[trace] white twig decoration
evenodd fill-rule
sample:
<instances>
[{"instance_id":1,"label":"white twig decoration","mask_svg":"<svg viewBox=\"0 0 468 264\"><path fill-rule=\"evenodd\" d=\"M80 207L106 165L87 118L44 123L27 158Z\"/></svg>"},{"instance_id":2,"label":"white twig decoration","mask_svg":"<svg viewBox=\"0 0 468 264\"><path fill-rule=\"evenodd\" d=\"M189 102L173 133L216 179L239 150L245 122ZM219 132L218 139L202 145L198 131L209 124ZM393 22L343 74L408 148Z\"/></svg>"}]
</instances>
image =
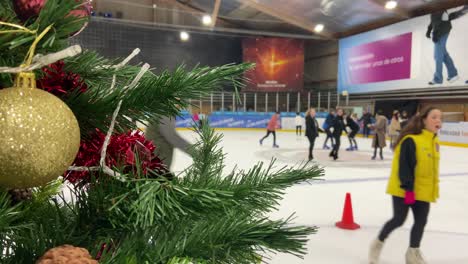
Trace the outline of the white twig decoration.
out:
<instances>
[{"instance_id":1,"label":"white twig decoration","mask_svg":"<svg viewBox=\"0 0 468 264\"><path fill-rule=\"evenodd\" d=\"M139 54L141 50L138 48L137 48L133 50L131 54L120 63L111 67L115 69L116 70L117 70L121 68L126 65L129 61ZM111 93L114 89L116 84L116 76L114 73L112 80L111 89L110 88Z\"/></svg>"},{"instance_id":2,"label":"white twig decoration","mask_svg":"<svg viewBox=\"0 0 468 264\"><path fill-rule=\"evenodd\" d=\"M98 171L102 169L103 172L109 176L117 178L118 180L125 181L125 179L122 174L113 170L105 164L107 149L110 142L110 139L114 129L115 123L123 101L120 100L113 114L111 123L101 150L101 156L99 166L88 167L82 166L71 166L67 169L70 171ZM133 89L138 83L145 73L149 70L150 66L149 64L145 63L142 67L140 71L130 84L130 85L123 89ZM126 59L117 65L112 67L116 69L123 67L127 63L135 56L141 51L139 49L135 49ZM114 74L111 86L111 90L114 89L116 81L116 77Z\"/></svg>"},{"instance_id":3,"label":"white twig decoration","mask_svg":"<svg viewBox=\"0 0 468 264\"><path fill-rule=\"evenodd\" d=\"M149 70L150 66L148 63L145 63L142 67L140 71L134 79L130 84L129 86L126 86L122 89L126 90L130 90L134 88L138 83L145 73Z\"/></svg>"},{"instance_id":4,"label":"white twig decoration","mask_svg":"<svg viewBox=\"0 0 468 264\"><path fill-rule=\"evenodd\" d=\"M68 171L97 171L101 168L98 166L88 167L82 166L69 166Z\"/></svg>"},{"instance_id":5,"label":"white twig decoration","mask_svg":"<svg viewBox=\"0 0 468 264\"><path fill-rule=\"evenodd\" d=\"M101 154L100 165L103 169L103 172L111 176L117 177L122 179L122 175L108 167L105 163L105 161L107 150L108 144L109 146L111 136L113 132L116 120L117 117L121 106L123 101L121 100L120 100L113 114L111 123L102 148L101 150Z\"/></svg>"},{"instance_id":6,"label":"white twig decoration","mask_svg":"<svg viewBox=\"0 0 468 264\"><path fill-rule=\"evenodd\" d=\"M75 56L82 52L81 46L75 45L58 52L46 55L42 55L38 54L33 59L33 63L26 67L0 67L0 73L15 73L32 71L36 69L41 68L50 64L54 63L58 61L66 58Z\"/></svg>"},{"instance_id":7,"label":"white twig decoration","mask_svg":"<svg viewBox=\"0 0 468 264\"><path fill-rule=\"evenodd\" d=\"M119 69L126 65L129 61L139 54L141 50L138 48L137 48L133 50L131 54L120 63L116 65L112 66L112 68Z\"/></svg>"},{"instance_id":8,"label":"white twig decoration","mask_svg":"<svg viewBox=\"0 0 468 264\"><path fill-rule=\"evenodd\" d=\"M101 156L99 166L87 167L83 166L79 167L75 166L71 166L67 169L70 171L98 171L102 169L104 173L108 175L116 178L122 181L125 181L125 178L120 173L113 170L109 167L105 163L107 148L110 142L110 139L113 132L116 120L117 117L120 110L121 105L123 101L121 100L120 100L113 114L111 123L101 150Z\"/></svg>"},{"instance_id":9,"label":"white twig decoration","mask_svg":"<svg viewBox=\"0 0 468 264\"><path fill-rule=\"evenodd\" d=\"M114 74L112 78L112 81L110 91L111 92L114 90L116 82L116 75Z\"/></svg>"}]
</instances>

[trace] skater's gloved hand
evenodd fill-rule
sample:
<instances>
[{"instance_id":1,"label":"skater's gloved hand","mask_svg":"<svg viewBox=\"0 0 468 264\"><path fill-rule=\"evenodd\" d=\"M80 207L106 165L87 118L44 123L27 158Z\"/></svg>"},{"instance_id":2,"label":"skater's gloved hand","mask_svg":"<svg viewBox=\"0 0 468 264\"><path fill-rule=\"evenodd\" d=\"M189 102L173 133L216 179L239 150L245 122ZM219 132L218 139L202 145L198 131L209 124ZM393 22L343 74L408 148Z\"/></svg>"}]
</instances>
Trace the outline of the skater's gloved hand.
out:
<instances>
[{"instance_id":1,"label":"skater's gloved hand","mask_svg":"<svg viewBox=\"0 0 468 264\"><path fill-rule=\"evenodd\" d=\"M406 191L405 194L404 203L408 205L411 205L415 203L415 193L412 191Z\"/></svg>"},{"instance_id":2,"label":"skater's gloved hand","mask_svg":"<svg viewBox=\"0 0 468 264\"><path fill-rule=\"evenodd\" d=\"M431 33L429 31L426 33L426 37L430 39L431 37Z\"/></svg>"}]
</instances>

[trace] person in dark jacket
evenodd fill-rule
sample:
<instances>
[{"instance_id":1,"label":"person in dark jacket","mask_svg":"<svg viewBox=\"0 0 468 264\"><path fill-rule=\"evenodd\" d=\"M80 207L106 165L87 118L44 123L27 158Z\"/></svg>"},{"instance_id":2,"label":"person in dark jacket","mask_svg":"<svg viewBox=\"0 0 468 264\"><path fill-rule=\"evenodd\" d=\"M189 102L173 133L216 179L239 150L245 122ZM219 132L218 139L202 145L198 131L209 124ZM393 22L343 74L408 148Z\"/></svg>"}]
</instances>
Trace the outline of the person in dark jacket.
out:
<instances>
[{"instance_id":1,"label":"person in dark jacket","mask_svg":"<svg viewBox=\"0 0 468 264\"><path fill-rule=\"evenodd\" d=\"M451 21L465 14L464 9L449 14L446 10L438 12L431 14L431 20L426 33L426 37L430 39L432 34L432 40L435 46L434 51L434 56L436 67L434 75L433 80L429 82L429 85L439 84L443 84L443 63L447 67L448 75L448 82L455 82L458 78L458 72L452 59L447 50L446 46L450 31L451 31L452 27Z\"/></svg>"},{"instance_id":2,"label":"person in dark jacket","mask_svg":"<svg viewBox=\"0 0 468 264\"><path fill-rule=\"evenodd\" d=\"M364 111L363 115L359 121L362 121L363 123L363 136L367 138L369 136L370 132L370 127L371 123L372 115L370 112L366 111Z\"/></svg>"},{"instance_id":3,"label":"person in dark jacket","mask_svg":"<svg viewBox=\"0 0 468 264\"><path fill-rule=\"evenodd\" d=\"M155 145L158 146L158 155L163 161L166 166L170 169L173 158L173 153L175 148L177 148L188 154L188 151L191 145L191 144L179 135L176 131L176 122L175 118L166 117L162 117L158 122L154 121L150 122L145 132L145 136L148 140L152 140Z\"/></svg>"},{"instance_id":4,"label":"person in dark jacket","mask_svg":"<svg viewBox=\"0 0 468 264\"><path fill-rule=\"evenodd\" d=\"M340 146L340 139L342 134L345 129L345 126L343 118L343 110L339 108L340 109L337 109L336 115L332 122L333 134L333 138L335 142L335 145L334 145L332 150L329 155L331 157L335 160L339 159L338 158L338 154Z\"/></svg>"},{"instance_id":5,"label":"person in dark jacket","mask_svg":"<svg viewBox=\"0 0 468 264\"><path fill-rule=\"evenodd\" d=\"M332 149L334 145L333 133L332 135L331 128L332 124L335 117L335 112L333 111L331 111L327 116L323 124L323 128L327 136L323 146L323 149L330 149L327 144L328 140L330 139L332 145Z\"/></svg>"},{"instance_id":6,"label":"person in dark jacket","mask_svg":"<svg viewBox=\"0 0 468 264\"><path fill-rule=\"evenodd\" d=\"M309 145L309 150L308 161L313 160L313 150L316 138L319 136L319 131L320 129L317 121L315 117L316 115L316 111L313 107L306 113L305 122L306 122L305 135L308 139L310 144Z\"/></svg>"},{"instance_id":7,"label":"person in dark jacket","mask_svg":"<svg viewBox=\"0 0 468 264\"><path fill-rule=\"evenodd\" d=\"M350 147L345 150L349 151L358 150L357 141L356 143L355 137L357 133L358 133L360 128L358 122L356 113L351 114L353 115L348 115L346 119L346 126L350 128L351 132L348 133L348 138L350 143ZM354 142L354 147L353 145Z\"/></svg>"}]
</instances>

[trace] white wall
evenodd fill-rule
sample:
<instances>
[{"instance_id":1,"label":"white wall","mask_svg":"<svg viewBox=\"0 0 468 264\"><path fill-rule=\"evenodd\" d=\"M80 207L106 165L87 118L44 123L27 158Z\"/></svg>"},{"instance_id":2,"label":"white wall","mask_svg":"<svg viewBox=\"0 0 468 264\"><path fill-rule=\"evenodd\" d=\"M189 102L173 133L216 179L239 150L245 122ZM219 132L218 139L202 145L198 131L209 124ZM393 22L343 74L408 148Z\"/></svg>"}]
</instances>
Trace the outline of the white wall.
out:
<instances>
[{"instance_id":1,"label":"white wall","mask_svg":"<svg viewBox=\"0 0 468 264\"><path fill-rule=\"evenodd\" d=\"M296 129L295 118L296 117L283 117L285 118L281 118L281 128L284 129ZM323 121L324 123L325 118L316 118L318 122L320 127L322 127ZM303 121L302 129L305 130L305 119L303 119L304 123Z\"/></svg>"}]
</instances>

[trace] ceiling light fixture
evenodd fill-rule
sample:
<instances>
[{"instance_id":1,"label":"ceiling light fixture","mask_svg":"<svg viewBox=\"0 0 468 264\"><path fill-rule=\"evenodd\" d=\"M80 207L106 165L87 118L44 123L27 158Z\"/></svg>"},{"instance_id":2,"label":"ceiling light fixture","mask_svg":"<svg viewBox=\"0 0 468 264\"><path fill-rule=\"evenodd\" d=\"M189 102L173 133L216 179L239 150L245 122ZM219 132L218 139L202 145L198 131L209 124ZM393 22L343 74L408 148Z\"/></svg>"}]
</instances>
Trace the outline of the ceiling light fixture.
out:
<instances>
[{"instance_id":1,"label":"ceiling light fixture","mask_svg":"<svg viewBox=\"0 0 468 264\"><path fill-rule=\"evenodd\" d=\"M208 26L212 24L212 19L210 15L205 15L202 17L202 21L203 25L204 25Z\"/></svg>"},{"instance_id":2,"label":"ceiling light fixture","mask_svg":"<svg viewBox=\"0 0 468 264\"><path fill-rule=\"evenodd\" d=\"M185 42L186 41L188 41L190 37L188 32L184 31L183 31L181 32L180 33L180 39Z\"/></svg>"},{"instance_id":3,"label":"ceiling light fixture","mask_svg":"<svg viewBox=\"0 0 468 264\"><path fill-rule=\"evenodd\" d=\"M314 31L318 33L322 32L324 28L324 25L322 24L318 24L314 27Z\"/></svg>"},{"instance_id":4,"label":"ceiling light fixture","mask_svg":"<svg viewBox=\"0 0 468 264\"><path fill-rule=\"evenodd\" d=\"M387 1L385 5L385 8L390 10L396 8L398 4L397 1L391 0L392 1Z\"/></svg>"}]
</instances>

